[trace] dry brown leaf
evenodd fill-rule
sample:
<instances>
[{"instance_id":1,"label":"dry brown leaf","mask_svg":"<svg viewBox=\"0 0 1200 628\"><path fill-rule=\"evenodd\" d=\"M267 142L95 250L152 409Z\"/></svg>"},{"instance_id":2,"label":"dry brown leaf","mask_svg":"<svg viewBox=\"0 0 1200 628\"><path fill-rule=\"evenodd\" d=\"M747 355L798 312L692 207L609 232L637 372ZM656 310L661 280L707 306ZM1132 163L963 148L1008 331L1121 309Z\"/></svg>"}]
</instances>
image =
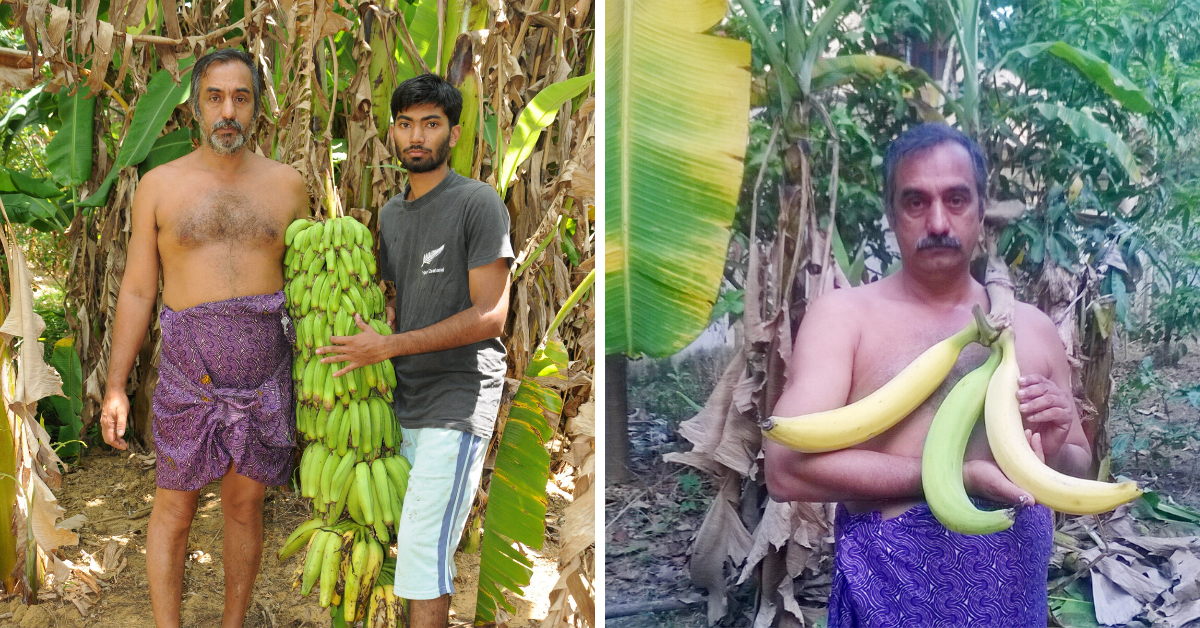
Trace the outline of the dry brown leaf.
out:
<instances>
[{"instance_id":1,"label":"dry brown leaf","mask_svg":"<svg viewBox=\"0 0 1200 628\"><path fill-rule=\"evenodd\" d=\"M1125 591L1102 573L1094 572L1090 575L1092 579L1092 589L1096 618L1099 623L1106 625L1125 625L1143 610L1143 604L1136 598Z\"/></svg>"},{"instance_id":2,"label":"dry brown leaf","mask_svg":"<svg viewBox=\"0 0 1200 628\"><path fill-rule=\"evenodd\" d=\"M62 395L62 380L58 373L43 360L44 353L42 343L37 340L46 327L43 319L33 311L34 301L31 288L33 279L23 252L0 233L0 241L9 264L10 286L10 301L8 316L0 327L0 342L10 342L15 336L23 339L18 356L18 372L15 395L7 403L25 405L34 404L40 399L49 395Z\"/></svg>"},{"instance_id":3,"label":"dry brown leaf","mask_svg":"<svg viewBox=\"0 0 1200 628\"><path fill-rule=\"evenodd\" d=\"M690 554L690 573L692 582L708 592L708 618L710 625L725 616L728 606L726 564L728 560L736 570L746 558L753 544L753 539L742 523L736 505L740 496L741 478L736 472L726 470L720 480L720 488L698 532Z\"/></svg>"}]
</instances>

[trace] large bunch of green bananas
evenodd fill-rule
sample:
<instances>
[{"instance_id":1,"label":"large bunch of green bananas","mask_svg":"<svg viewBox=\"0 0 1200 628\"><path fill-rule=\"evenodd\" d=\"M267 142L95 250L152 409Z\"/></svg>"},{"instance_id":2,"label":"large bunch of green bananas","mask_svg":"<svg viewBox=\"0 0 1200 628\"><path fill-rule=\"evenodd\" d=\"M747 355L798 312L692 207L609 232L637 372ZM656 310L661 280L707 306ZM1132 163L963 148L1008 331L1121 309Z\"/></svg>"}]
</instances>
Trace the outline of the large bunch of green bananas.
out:
<instances>
[{"instance_id":1,"label":"large bunch of green bananas","mask_svg":"<svg viewBox=\"0 0 1200 628\"><path fill-rule=\"evenodd\" d=\"M383 317L385 298L372 276L377 270L370 231L355 219L344 217L318 222L297 219L286 231L285 277L288 308L296 329L294 370L297 429L307 443L299 467L300 496L311 499L314 518L298 527L278 553L281 561L307 545L308 553L300 573L301 593L306 596L318 584L320 606L339 608L349 624L375 609L382 609L381 618L395 617L400 602L378 580L401 511L411 464L397 452L402 437L390 404L397 378L389 360L333 376L345 363L322 364L315 350L330 345L330 337L359 334L355 313L380 334L392 333Z\"/></svg>"},{"instance_id":2,"label":"large bunch of green bananas","mask_svg":"<svg viewBox=\"0 0 1200 628\"><path fill-rule=\"evenodd\" d=\"M882 433L911 413L938 388L953 368L963 348L974 341L993 348L989 360L959 381L940 405L928 433L922 454L922 486L931 511L947 528L964 534L985 534L1006 529L1013 523L1012 511L982 511L971 502L963 485L962 467L969 436L981 413L985 416L989 446L1001 470L1015 484L1033 495L1036 501L1058 511L1079 515L1106 512L1141 495L1135 482L1110 483L1074 478L1052 469L1038 458L1026 438L1017 395L1019 374L1012 329L997 332L988 325L980 308L976 306L974 320L959 332L928 349L880 389L852 404L833 410L794 417L771 417L762 435L801 453L827 452L859 444Z\"/></svg>"}]
</instances>

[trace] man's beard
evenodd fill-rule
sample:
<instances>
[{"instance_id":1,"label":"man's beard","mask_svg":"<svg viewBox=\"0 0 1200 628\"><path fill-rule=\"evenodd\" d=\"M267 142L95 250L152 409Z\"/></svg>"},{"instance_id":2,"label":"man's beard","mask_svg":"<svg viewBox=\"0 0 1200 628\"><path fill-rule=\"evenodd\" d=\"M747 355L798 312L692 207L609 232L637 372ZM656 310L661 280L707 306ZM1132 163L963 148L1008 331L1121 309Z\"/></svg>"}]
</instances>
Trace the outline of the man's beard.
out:
<instances>
[{"instance_id":1,"label":"man's beard","mask_svg":"<svg viewBox=\"0 0 1200 628\"><path fill-rule=\"evenodd\" d=\"M226 156L234 154L246 144L247 138L244 128L237 120L223 119L214 124L207 136L206 141L216 154ZM217 132L226 128L236 130L237 134L227 138Z\"/></svg>"},{"instance_id":2,"label":"man's beard","mask_svg":"<svg viewBox=\"0 0 1200 628\"><path fill-rule=\"evenodd\" d=\"M431 171L440 167L448 159L450 152L450 139L448 135L446 140L440 145L435 148L427 156L415 159L407 156L407 151L414 147L410 146L401 151L400 160L405 169L411 173L423 173Z\"/></svg>"}]
</instances>

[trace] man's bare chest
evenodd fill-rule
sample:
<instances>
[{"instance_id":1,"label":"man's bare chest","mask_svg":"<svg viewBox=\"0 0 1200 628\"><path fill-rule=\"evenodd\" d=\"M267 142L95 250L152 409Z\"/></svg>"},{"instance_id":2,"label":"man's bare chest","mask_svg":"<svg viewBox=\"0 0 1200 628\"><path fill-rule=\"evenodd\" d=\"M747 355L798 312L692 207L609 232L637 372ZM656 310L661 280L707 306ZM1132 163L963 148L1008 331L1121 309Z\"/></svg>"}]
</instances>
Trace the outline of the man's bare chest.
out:
<instances>
[{"instance_id":1,"label":"man's bare chest","mask_svg":"<svg viewBox=\"0 0 1200 628\"><path fill-rule=\"evenodd\" d=\"M192 195L182 194L159 206L160 235L166 236L170 243L184 249L195 249L215 245L235 245L253 248L278 244L291 212L270 196L259 192L236 188L230 188Z\"/></svg>"},{"instance_id":2,"label":"man's bare chest","mask_svg":"<svg viewBox=\"0 0 1200 628\"><path fill-rule=\"evenodd\" d=\"M882 387L930 347L958 332L962 328L943 325L899 325L884 329L874 329L863 334L855 352L852 379L851 400L857 400ZM946 390L965 374L985 361L990 351L977 344L969 344L961 353L956 364L947 377L942 387Z\"/></svg>"}]
</instances>

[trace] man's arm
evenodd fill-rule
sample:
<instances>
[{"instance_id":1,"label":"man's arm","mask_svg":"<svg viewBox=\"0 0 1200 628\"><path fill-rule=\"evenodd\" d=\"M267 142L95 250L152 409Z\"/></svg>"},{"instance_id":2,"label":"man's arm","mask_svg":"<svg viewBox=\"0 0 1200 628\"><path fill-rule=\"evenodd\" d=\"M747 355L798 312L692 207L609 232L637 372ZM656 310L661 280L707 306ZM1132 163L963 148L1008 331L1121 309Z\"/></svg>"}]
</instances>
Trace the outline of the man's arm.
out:
<instances>
[{"instance_id":1,"label":"man's arm","mask_svg":"<svg viewBox=\"0 0 1200 628\"><path fill-rule=\"evenodd\" d=\"M121 284L115 316L112 348L101 417L102 433L105 442L119 449L127 449L127 444L123 439L129 408L125 387L137 355L144 341L158 295L159 263L155 209L155 183L158 177L152 171L143 178L133 200L131 232L124 275Z\"/></svg>"},{"instance_id":2,"label":"man's arm","mask_svg":"<svg viewBox=\"0 0 1200 628\"><path fill-rule=\"evenodd\" d=\"M429 353L464 346L499 336L502 332L507 317L510 279L506 257L469 270L469 288L472 306L465 310L425 328L388 336L379 335L356 314L355 320L362 333L352 336L334 336L330 338L331 346L319 348L314 352L324 355L323 363L347 362L348 364L333 374L339 376L365 365L377 363L395 356ZM388 304L394 308L394 301Z\"/></svg>"},{"instance_id":3,"label":"man's arm","mask_svg":"<svg viewBox=\"0 0 1200 628\"><path fill-rule=\"evenodd\" d=\"M802 454L765 439L763 444L767 485L772 498L781 501L842 501L888 499L921 496L920 460L878 452L853 448L817 454ZM797 335L786 386L773 412L779 416L795 416L833 409L846 405L849 399L854 355L858 339L854 295L834 291L816 301L806 313Z\"/></svg>"},{"instance_id":4,"label":"man's arm","mask_svg":"<svg viewBox=\"0 0 1200 628\"><path fill-rule=\"evenodd\" d=\"M1048 465L1064 473L1078 477L1090 476L1092 457L1091 452L1072 393L1071 370L1062 342L1052 322L1046 315L1030 305L1018 304L1018 321L1023 323L1017 338L1017 354L1022 374L1018 396L1021 411L1027 426L1027 434L1035 451L1042 454ZM1031 356L1027 361L1020 358L1024 355Z\"/></svg>"}]
</instances>

